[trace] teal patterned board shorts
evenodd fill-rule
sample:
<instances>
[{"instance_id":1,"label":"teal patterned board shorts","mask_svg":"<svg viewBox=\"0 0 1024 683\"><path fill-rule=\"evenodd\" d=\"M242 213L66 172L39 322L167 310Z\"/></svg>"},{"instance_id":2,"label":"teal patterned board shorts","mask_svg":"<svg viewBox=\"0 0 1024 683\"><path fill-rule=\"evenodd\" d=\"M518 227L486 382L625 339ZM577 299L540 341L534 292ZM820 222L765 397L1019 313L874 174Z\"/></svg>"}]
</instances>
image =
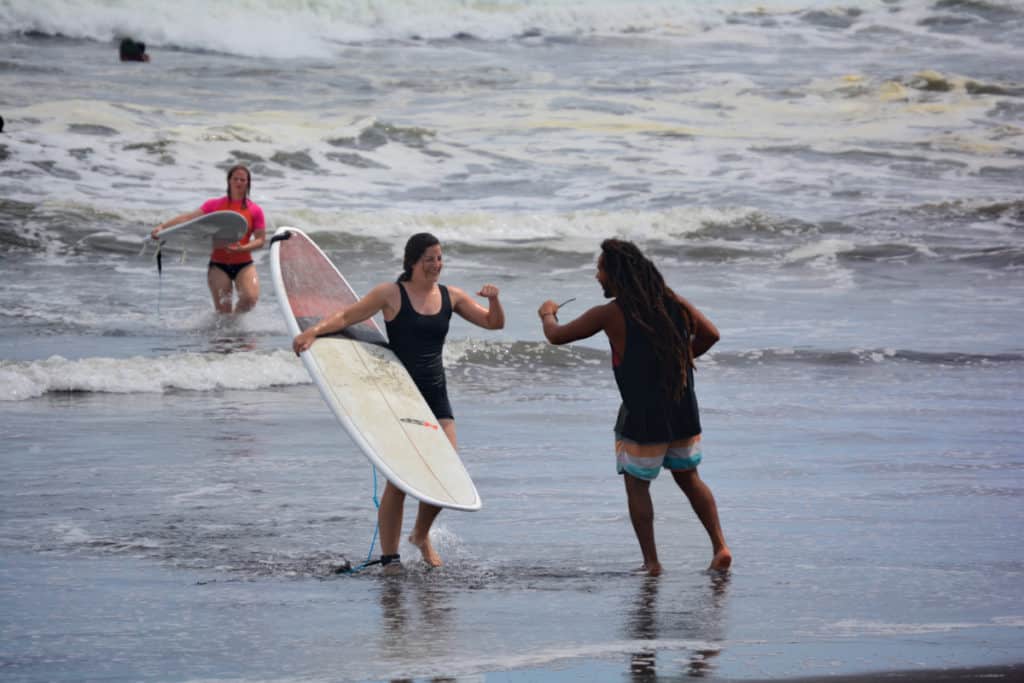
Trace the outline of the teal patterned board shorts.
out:
<instances>
[{"instance_id":1,"label":"teal patterned board shorts","mask_svg":"<svg viewBox=\"0 0 1024 683\"><path fill-rule=\"evenodd\" d=\"M641 457L631 454L626 450L626 445L636 444L616 433L616 461L618 474L627 473L639 479L653 481L663 468L672 471L684 471L696 469L702 459L701 439L687 446L679 447L667 447L661 456Z\"/></svg>"}]
</instances>

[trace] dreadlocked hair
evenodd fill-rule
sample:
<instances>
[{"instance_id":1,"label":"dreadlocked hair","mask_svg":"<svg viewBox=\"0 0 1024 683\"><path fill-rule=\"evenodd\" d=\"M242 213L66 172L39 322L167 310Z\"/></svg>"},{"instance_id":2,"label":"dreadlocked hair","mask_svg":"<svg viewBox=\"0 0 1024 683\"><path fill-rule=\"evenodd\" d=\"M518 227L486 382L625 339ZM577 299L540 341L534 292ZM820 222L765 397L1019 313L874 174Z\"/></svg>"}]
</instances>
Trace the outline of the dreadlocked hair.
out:
<instances>
[{"instance_id":1,"label":"dreadlocked hair","mask_svg":"<svg viewBox=\"0 0 1024 683\"><path fill-rule=\"evenodd\" d=\"M672 311L678 311L684 323L686 334L692 334L694 328L692 319L685 307L680 304L674 292L667 286L659 270L632 242L615 239L605 239L601 245L604 271L608 277L610 288L626 315L648 334L656 359L666 370L666 375L676 381L663 385L667 397L673 400L681 399L687 386L689 369L694 367L691 343L678 328L672 315Z\"/></svg>"}]
</instances>

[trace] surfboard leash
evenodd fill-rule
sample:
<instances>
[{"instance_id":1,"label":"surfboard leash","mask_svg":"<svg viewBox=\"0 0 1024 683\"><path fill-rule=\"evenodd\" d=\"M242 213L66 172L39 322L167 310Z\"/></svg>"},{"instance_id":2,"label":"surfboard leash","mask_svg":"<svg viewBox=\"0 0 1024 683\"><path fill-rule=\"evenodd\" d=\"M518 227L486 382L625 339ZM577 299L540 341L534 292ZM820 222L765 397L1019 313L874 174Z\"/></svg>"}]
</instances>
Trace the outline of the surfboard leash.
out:
<instances>
[{"instance_id":1,"label":"surfboard leash","mask_svg":"<svg viewBox=\"0 0 1024 683\"><path fill-rule=\"evenodd\" d=\"M164 242L158 239L154 257L157 265L159 283L158 284L158 318L160 314L160 306L162 291L162 253L161 249ZM147 250L148 245L151 240L148 239L143 241L142 249L140 251L139 256L143 257Z\"/></svg>"},{"instance_id":2,"label":"surfboard leash","mask_svg":"<svg viewBox=\"0 0 1024 683\"><path fill-rule=\"evenodd\" d=\"M164 241L158 239L155 255L158 273L158 318L161 314L162 286L162 248Z\"/></svg>"},{"instance_id":3,"label":"surfboard leash","mask_svg":"<svg viewBox=\"0 0 1024 683\"><path fill-rule=\"evenodd\" d=\"M154 256L157 266L158 274L162 274L162 246L166 243L158 238ZM143 257L147 251L148 245L151 240L148 239L143 241L142 247L139 253L139 257Z\"/></svg>"},{"instance_id":4,"label":"surfboard leash","mask_svg":"<svg viewBox=\"0 0 1024 683\"><path fill-rule=\"evenodd\" d=\"M379 520L375 526L367 556L365 561L354 568L347 562L337 569L335 573L342 574L354 574L370 566L379 564L383 566L396 561L400 561L400 555L382 555L378 560L371 560L379 532ZM375 506L375 510L379 510L380 503L377 493L377 473L376 468L371 465L373 477L373 492L372 499Z\"/></svg>"}]
</instances>

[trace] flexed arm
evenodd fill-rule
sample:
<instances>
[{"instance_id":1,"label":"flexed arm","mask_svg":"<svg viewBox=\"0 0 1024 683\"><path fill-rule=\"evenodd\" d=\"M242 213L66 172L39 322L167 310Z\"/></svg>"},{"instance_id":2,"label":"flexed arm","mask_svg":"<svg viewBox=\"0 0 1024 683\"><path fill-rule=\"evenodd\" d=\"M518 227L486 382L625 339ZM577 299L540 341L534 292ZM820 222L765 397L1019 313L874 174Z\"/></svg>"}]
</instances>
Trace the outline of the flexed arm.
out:
<instances>
[{"instance_id":1,"label":"flexed arm","mask_svg":"<svg viewBox=\"0 0 1024 683\"><path fill-rule=\"evenodd\" d=\"M452 295L454 311L468 321L483 328L491 330L498 330L503 328L505 323L505 314L499 298L499 290L495 285L485 284L476 295L487 298L488 302L488 308L483 307L462 290L456 287L449 286L449 291Z\"/></svg>"}]
</instances>

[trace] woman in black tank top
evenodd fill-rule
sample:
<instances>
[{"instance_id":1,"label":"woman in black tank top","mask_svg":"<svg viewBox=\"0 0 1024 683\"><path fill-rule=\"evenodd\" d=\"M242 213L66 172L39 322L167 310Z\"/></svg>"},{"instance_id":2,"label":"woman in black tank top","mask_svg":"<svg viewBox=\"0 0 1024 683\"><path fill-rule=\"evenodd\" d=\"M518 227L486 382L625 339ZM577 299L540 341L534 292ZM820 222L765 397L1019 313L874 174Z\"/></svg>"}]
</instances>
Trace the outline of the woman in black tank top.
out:
<instances>
[{"instance_id":1,"label":"woman in black tank top","mask_svg":"<svg viewBox=\"0 0 1024 683\"><path fill-rule=\"evenodd\" d=\"M459 287L439 285L442 268L442 253L439 239L428 233L417 233L406 242L402 272L397 281L379 284L356 303L324 319L294 338L293 347L296 353L307 350L317 336L333 333L382 313L385 320L390 346L408 370L453 446L457 448L454 416L448 399L442 354L452 312L484 329L498 330L504 327L504 314L497 287L487 283L476 294L489 300L486 309ZM388 481L378 509L382 555L380 563L387 565L398 562L405 493ZM443 563L430 542L429 531L441 508L420 502L416 522L408 540L420 550L425 562L432 566L439 566Z\"/></svg>"},{"instance_id":2,"label":"woman in black tank top","mask_svg":"<svg viewBox=\"0 0 1024 683\"><path fill-rule=\"evenodd\" d=\"M399 279L398 286L401 298L401 306L397 315L392 320L386 320L386 328L390 347L406 367L437 419L454 420L453 414L447 394L442 354L444 342L448 332L452 309L448 288L443 285L438 285L441 295L441 309L436 314L428 315L417 312L410 300L405 284Z\"/></svg>"}]
</instances>

